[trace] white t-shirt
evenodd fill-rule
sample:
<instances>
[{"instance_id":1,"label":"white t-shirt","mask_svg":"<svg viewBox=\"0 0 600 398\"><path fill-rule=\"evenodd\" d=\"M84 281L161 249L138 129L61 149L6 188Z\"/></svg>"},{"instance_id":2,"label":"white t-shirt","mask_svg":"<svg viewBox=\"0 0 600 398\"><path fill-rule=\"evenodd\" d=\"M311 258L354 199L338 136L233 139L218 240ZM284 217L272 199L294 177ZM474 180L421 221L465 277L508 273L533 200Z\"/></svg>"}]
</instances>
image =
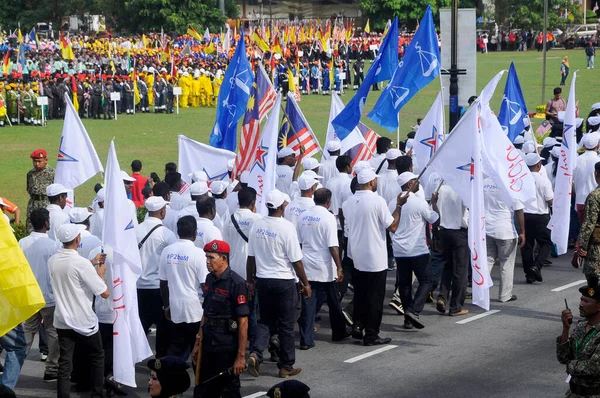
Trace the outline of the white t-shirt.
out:
<instances>
[{"instance_id":1,"label":"white t-shirt","mask_svg":"<svg viewBox=\"0 0 600 398\"><path fill-rule=\"evenodd\" d=\"M398 227L394 234L391 235L393 253L394 257L415 257L430 253L426 239L426 231L427 223L433 223L437 221L439 216L424 199L420 198L416 194L410 193L406 203L402 208ZM394 211L397 205L397 200L394 199L389 202L388 207L391 213Z\"/></svg>"},{"instance_id":2,"label":"white t-shirt","mask_svg":"<svg viewBox=\"0 0 600 398\"><path fill-rule=\"evenodd\" d=\"M331 204L330 211L337 217L339 213L339 209L342 207L342 192L349 189L352 178L351 174L343 173L339 173L329 180L324 186L332 192Z\"/></svg>"},{"instance_id":3,"label":"white t-shirt","mask_svg":"<svg viewBox=\"0 0 600 398\"><path fill-rule=\"evenodd\" d=\"M222 240L222 235L221 230L217 227L213 221L206 218L201 217L197 219L197 234L196 239L194 243L196 247L203 249L205 245L215 239Z\"/></svg>"},{"instance_id":4,"label":"white t-shirt","mask_svg":"<svg viewBox=\"0 0 600 398\"><path fill-rule=\"evenodd\" d=\"M184 208L191 201L190 190L188 189L182 194L172 191L170 197L170 206L176 211L178 211Z\"/></svg>"},{"instance_id":5,"label":"white t-shirt","mask_svg":"<svg viewBox=\"0 0 600 398\"><path fill-rule=\"evenodd\" d=\"M104 221L104 208L98 208L93 214L90 219L90 233L95 236L102 240L103 236L103 231L102 233Z\"/></svg>"},{"instance_id":6,"label":"white t-shirt","mask_svg":"<svg viewBox=\"0 0 600 398\"><path fill-rule=\"evenodd\" d=\"M397 182L398 173L397 173L396 169L386 169L379 172L380 176L377 181L377 193L387 201L385 202L389 202L386 196L386 192L389 186L393 188L398 185Z\"/></svg>"},{"instance_id":7,"label":"white t-shirt","mask_svg":"<svg viewBox=\"0 0 600 398\"><path fill-rule=\"evenodd\" d=\"M237 231L230 218L223 229L223 238L230 246L230 259L229 264L234 272L246 279L246 269L248 252L247 243L240 235ZM233 214L238 224L240 229L248 239L252 227L255 221L261 218L260 214L255 213L248 209L239 209Z\"/></svg>"},{"instance_id":8,"label":"white t-shirt","mask_svg":"<svg viewBox=\"0 0 600 398\"><path fill-rule=\"evenodd\" d=\"M56 303L54 318L54 326L58 329L72 329L78 333L87 336L95 334L98 330L98 319L92 308L92 296L103 294L107 289L106 284L98 275L91 262L78 254L74 249L58 249L58 252L49 259L48 265L50 273L51 283Z\"/></svg>"},{"instance_id":9,"label":"white t-shirt","mask_svg":"<svg viewBox=\"0 0 600 398\"><path fill-rule=\"evenodd\" d=\"M175 234L177 234L177 222L179 218L179 212L174 210L168 205L166 205L166 213L165 217L162 221L163 226L169 229ZM144 219L144 221L148 219L149 215L150 214L146 213ZM195 208L195 201L194 203L194 210Z\"/></svg>"},{"instance_id":10,"label":"white t-shirt","mask_svg":"<svg viewBox=\"0 0 600 398\"><path fill-rule=\"evenodd\" d=\"M550 180L546 176L539 172L531 172L534 179L536 190L536 200L524 203L524 213L533 214L549 214L550 209L547 201L553 199L553 193Z\"/></svg>"},{"instance_id":11,"label":"white t-shirt","mask_svg":"<svg viewBox=\"0 0 600 398\"><path fill-rule=\"evenodd\" d=\"M131 214L133 226L136 227L138 226L137 213L137 209L135 205L132 200L128 199L127 198L129 210Z\"/></svg>"},{"instance_id":12,"label":"white t-shirt","mask_svg":"<svg viewBox=\"0 0 600 398\"><path fill-rule=\"evenodd\" d=\"M290 188L290 195L291 200L295 200L297 198L301 197L301 191L299 187L299 185L297 181L293 181ZM317 189L323 188L323 185L319 182L317 185Z\"/></svg>"},{"instance_id":13,"label":"white t-shirt","mask_svg":"<svg viewBox=\"0 0 600 398\"><path fill-rule=\"evenodd\" d=\"M229 218L231 213L229 212L229 208L227 204L226 199L215 199L216 209L217 214L215 218L219 217L220 225L224 226Z\"/></svg>"},{"instance_id":14,"label":"white t-shirt","mask_svg":"<svg viewBox=\"0 0 600 398\"><path fill-rule=\"evenodd\" d=\"M231 214L235 213L238 209L239 208L239 204L238 197L239 191L229 192L228 194L225 200L226 200L227 204L228 205L230 214Z\"/></svg>"},{"instance_id":15,"label":"white t-shirt","mask_svg":"<svg viewBox=\"0 0 600 398\"><path fill-rule=\"evenodd\" d=\"M160 258L159 273L159 279L168 282L171 319L173 323L192 323L199 322L202 318L203 313L202 304L202 293L201 284L205 282L208 272L206 264L206 256L203 250L195 246L192 241L180 239L164 249Z\"/></svg>"},{"instance_id":16,"label":"white t-shirt","mask_svg":"<svg viewBox=\"0 0 600 398\"><path fill-rule=\"evenodd\" d=\"M19 245L23 251L26 258L41 289L46 304L44 308L50 307L55 305L55 301L50 279L48 264L49 258L55 254L60 245L57 241L50 239L46 233L32 232L30 235L20 240Z\"/></svg>"},{"instance_id":17,"label":"white t-shirt","mask_svg":"<svg viewBox=\"0 0 600 398\"><path fill-rule=\"evenodd\" d=\"M447 184L443 184L439 191L438 201L437 206L440 213L440 226L445 229L457 230L468 227L468 210L464 205L457 193Z\"/></svg>"},{"instance_id":18,"label":"white t-shirt","mask_svg":"<svg viewBox=\"0 0 600 398\"><path fill-rule=\"evenodd\" d=\"M49 211L50 223L50 228L48 231L48 235L50 239L56 240L56 233L61 225L71 223L68 214L58 205L54 204L50 204L45 207Z\"/></svg>"},{"instance_id":19,"label":"white t-shirt","mask_svg":"<svg viewBox=\"0 0 600 398\"><path fill-rule=\"evenodd\" d=\"M80 237L81 239L77 251L82 257L88 259L90 254L91 250L101 245L101 240L97 236L93 235L87 230L81 232Z\"/></svg>"},{"instance_id":20,"label":"white t-shirt","mask_svg":"<svg viewBox=\"0 0 600 398\"><path fill-rule=\"evenodd\" d=\"M137 282L137 289L159 289L160 285L159 281L158 270L160 256L165 247L173 243L177 240L176 235L171 231L163 226L156 228L143 244L140 250L140 255L142 266L142 273ZM157 225L162 225L162 221L154 217L150 217L135 228L136 236L138 245L149 231Z\"/></svg>"},{"instance_id":21,"label":"white t-shirt","mask_svg":"<svg viewBox=\"0 0 600 398\"><path fill-rule=\"evenodd\" d=\"M587 151L578 157L576 166L574 169L573 178L573 182L575 186L576 204L584 205L588 195L598 186L595 179L595 164L600 161L600 156L594 151L587 150ZM558 174L561 171L559 167Z\"/></svg>"},{"instance_id":22,"label":"white t-shirt","mask_svg":"<svg viewBox=\"0 0 600 398\"><path fill-rule=\"evenodd\" d=\"M524 208L521 202L515 199L510 207L505 203L502 196L502 192L496 184L489 178L484 180L484 192L485 220L486 234L494 239L508 240L517 238L517 233L514 224L514 210L520 210Z\"/></svg>"},{"instance_id":23,"label":"white t-shirt","mask_svg":"<svg viewBox=\"0 0 600 398\"><path fill-rule=\"evenodd\" d=\"M422 184L422 187L420 187L420 191L422 188L424 191L424 198L428 201L430 201L432 195L438 188L443 179L437 172L431 172L425 184Z\"/></svg>"},{"instance_id":24,"label":"white t-shirt","mask_svg":"<svg viewBox=\"0 0 600 398\"><path fill-rule=\"evenodd\" d=\"M336 161L339 156L330 156L329 159L323 159L322 163L319 167L318 175L323 176L322 182L325 187L329 181L337 176L339 172L336 166Z\"/></svg>"},{"instance_id":25,"label":"white t-shirt","mask_svg":"<svg viewBox=\"0 0 600 398\"><path fill-rule=\"evenodd\" d=\"M191 200L187 202L185 206L178 211L177 212L177 220L182 217L190 215L196 218L200 218L199 217L196 206L196 201L191 201ZM177 233L177 232L176 228L173 232Z\"/></svg>"},{"instance_id":26,"label":"white t-shirt","mask_svg":"<svg viewBox=\"0 0 600 398\"><path fill-rule=\"evenodd\" d=\"M339 247L337 232L337 225L335 217L327 209L322 206L315 206L302 214L298 221L297 228L299 241L302 246L303 264L308 281L325 282L331 282L337 278L337 270L329 249L331 247Z\"/></svg>"},{"instance_id":27,"label":"white t-shirt","mask_svg":"<svg viewBox=\"0 0 600 398\"><path fill-rule=\"evenodd\" d=\"M292 167L285 165L276 165L276 171L277 175L275 185L276 189L288 195L291 195L291 185L293 180L293 176L294 170Z\"/></svg>"},{"instance_id":28,"label":"white t-shirt","mask_svg":"<svg viewBox=\"0 0 600 398\"><path fill-rule=\"evenodd\" d=\"M256 266L256 276L259 278L268 278L290 280L295 279L295 273L293 269L292 263L302 260L302 253L298 239L296 229L291 222L281 217L274 217L269 216L256 220L250 231L248 246L248 256L255 256Z\"/></svg>"},{"instance_id":29,"label":"white t-shirt","mask_svg":"<svg viewBox=\"0 0 600 398\"><path fill-rule=\"evenodd\" d=\"M299 217L307 210L315 206L313 198L299 197L291 201L285 209L284 214L284 218L292 223L296 228Z\"/></svg>"},{"instance_id":30,"label":"white t-shirt","mask_svg":"<svg viewBox=\"0 0 600 398\"><path fill-rule=\"evenodd\" d=\"M385 153L381 154L378 154L370 159L369 162L370 166L372 167L375 172L379 169L379 173L377 174L380 174L387 169L387 161L385 157ZM382 161L384 165L381 165Z\"/></svg>"},{"instance_id":31,"label":"white t-shirt","mask_svg":"<svg viewBox=\"0 0 600 398\"><path fill-rule=\"evenodd\" d=\"M393 223L394 219L387 206L385 200L372 191L360 190L342 204L342 208L348 235L348 242L352 249L352 258L356 269L365 272L379 272L387 269L386 229Z\"/></svg>"},{"instance_id":32,"label":"white t-shirt","mask_svg":"<svg viewBox=\"0 0 600 398\"><path fill-rule=\"evenodd\" d=\"M113 283L109 282L113 280L113 252L112 248L105 246L104 251L106 255L105 263L106 269L105 277L110 295L108 298L104 298L99 295L96 295L94 307L99 323L108 324L113 324L116 318L116 313L114 309L113 298ZM88 258L90 261L103 251L101 245L91 250Z\"/></svg>"}]
</instances>

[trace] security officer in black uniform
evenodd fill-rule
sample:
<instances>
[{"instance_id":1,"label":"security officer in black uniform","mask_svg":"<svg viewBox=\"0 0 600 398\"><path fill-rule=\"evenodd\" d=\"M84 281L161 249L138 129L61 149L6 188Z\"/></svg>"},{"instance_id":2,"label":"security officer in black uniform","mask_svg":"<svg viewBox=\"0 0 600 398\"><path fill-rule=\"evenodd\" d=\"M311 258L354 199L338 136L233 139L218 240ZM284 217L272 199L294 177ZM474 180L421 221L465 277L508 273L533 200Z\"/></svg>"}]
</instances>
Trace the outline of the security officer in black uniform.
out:
<instances>
[{"instance_id":1,"label":"security officer in black uniform","mask_svg":"<svg viewBox=\"0 0 600 398\"><path fill-rule=\"evenodd\" d=\"M232 398L241 397L239 376L246 367L245 356L247 337L249 308L248 303L248 293L244 279L229 268L229 258L230 248L227 242L214 240L203 246L207 259L207 268L210 273L202 287L204 299L203 304L204 313L201 323L201 331L198 336L192 355L192 362L197 363L198 352L201 351L200 372L200 384L195 387L194 397L211 398L223 397Z\"/></svg>"}]
</instances>

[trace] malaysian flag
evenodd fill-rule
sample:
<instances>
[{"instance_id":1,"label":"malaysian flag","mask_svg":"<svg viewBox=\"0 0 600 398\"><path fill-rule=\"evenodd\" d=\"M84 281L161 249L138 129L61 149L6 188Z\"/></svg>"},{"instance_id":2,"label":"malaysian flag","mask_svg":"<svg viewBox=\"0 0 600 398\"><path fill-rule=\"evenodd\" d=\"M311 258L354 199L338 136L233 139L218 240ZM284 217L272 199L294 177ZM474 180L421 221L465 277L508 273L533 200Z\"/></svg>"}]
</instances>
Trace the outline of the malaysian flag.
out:
<instances>
[{"instance_id":1,"label":"malaysian flag","mask_svg":"<svg viewBox=\"0 0 600 398\"><path fill-rule=\"evenodd\" d=\"M373 155L376 150L376 142L379 137L379 135L360 121L357 127L363 136L366 143L357 145L348 151L348 155L352 158L352 168L359 161L365 161L370 159Z\"/></svg>"},{"instance_id":2,"label":"malaysian flag","mask_svg":"<svg viewBox=\"0 0 600 398\"><path fill-rule=\"evenodd\" d=\"M257 71L255 81L252 87L248 104L244 117L242 127L242 134L240 144L240 148L233 173L234 177L249 169L254 158L254 153L260 137L260 122L273 107L276 100L276 92L267 75L262 65L260 65Z\"/></svg>"},{"instance_id":3,"label":"malaysian flag","mask_svg":"<svg viewBox=\"0 0 600 398\"><path fill-rule=\"evenodd\" d=\"M289 145L295 151L299 151L301 144L305 150L304 157L310 157L322 150L310 126L306 120L294 98L294 94L288 91L288 98L284 115L282 121L282 125L278 139L278 150Z\"/></svg>"}]
</instances>

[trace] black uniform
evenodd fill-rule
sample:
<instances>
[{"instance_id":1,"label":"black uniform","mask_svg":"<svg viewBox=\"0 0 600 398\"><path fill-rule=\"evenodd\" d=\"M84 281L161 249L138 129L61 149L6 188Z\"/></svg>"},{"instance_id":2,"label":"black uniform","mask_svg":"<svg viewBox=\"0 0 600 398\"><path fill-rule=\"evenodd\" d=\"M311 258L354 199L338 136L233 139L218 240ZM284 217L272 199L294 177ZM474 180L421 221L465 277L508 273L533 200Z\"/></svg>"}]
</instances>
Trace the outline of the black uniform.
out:
<instances>
[{"instance_id":1,"label":"black uniform","mask_svg":"<svg viewBox=\"0 0 600 398\"><path fill-rule=\"evenodd\" d=\"M232 367L236 358L238 349L238 318L249 316L248 295L245 280L228 267L219 279L212 273L207 276L206 281L202 286L204 298L203 306L204 312L202 359L200 379L202 383L195 388L194 397L241 397L239 376L234 376L232 371L204 384L202 382Z\"/></svg>"}]
</instances>

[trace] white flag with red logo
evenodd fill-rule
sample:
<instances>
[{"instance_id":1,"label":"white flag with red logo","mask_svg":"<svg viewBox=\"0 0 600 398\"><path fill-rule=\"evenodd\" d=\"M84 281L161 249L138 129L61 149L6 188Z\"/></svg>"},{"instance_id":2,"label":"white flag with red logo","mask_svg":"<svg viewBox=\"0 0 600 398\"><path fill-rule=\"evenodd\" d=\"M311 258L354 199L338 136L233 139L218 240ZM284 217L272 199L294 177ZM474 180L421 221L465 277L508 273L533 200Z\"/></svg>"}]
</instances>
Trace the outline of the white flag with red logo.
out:
<instances>
[{"instance_id":1,"label":"white flag with red logo","mask_svg":"<svg viewBox=\"0 0 600 398\"><path fill-rule=\"evenodd\" d=\"M415 135L414 140L413 150L416 160L414 173L420 172L425 166L443 142L445 129L444 122L444 109L442 92L440 92L424 118ZM427 181L427 175L430 174L426 172L423 177L423 181Z\"/></svg>"}]
</instances>

